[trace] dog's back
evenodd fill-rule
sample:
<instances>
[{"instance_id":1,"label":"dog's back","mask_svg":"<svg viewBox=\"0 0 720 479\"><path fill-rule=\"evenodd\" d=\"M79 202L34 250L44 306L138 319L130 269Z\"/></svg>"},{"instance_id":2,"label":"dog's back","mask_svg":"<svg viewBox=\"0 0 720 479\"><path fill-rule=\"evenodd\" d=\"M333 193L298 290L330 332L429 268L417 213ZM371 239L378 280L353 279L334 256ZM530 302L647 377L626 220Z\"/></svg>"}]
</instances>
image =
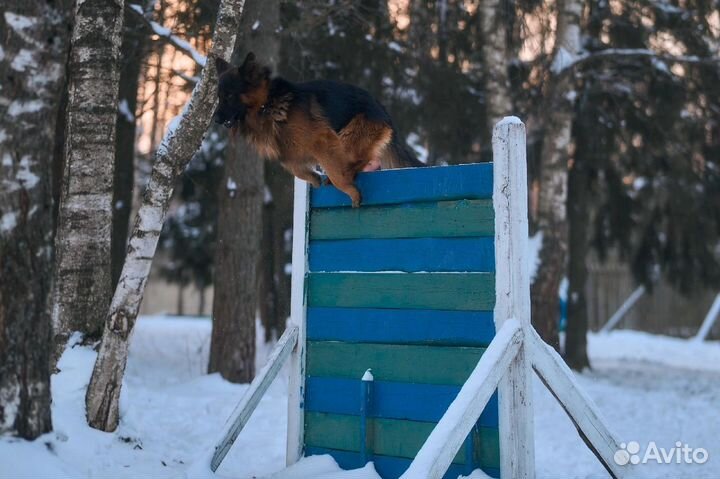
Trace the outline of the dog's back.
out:
<instances>
[{"instance_id":1,"label":"dog's back","mask_svg":"<svg viewBox=\"0 0 720 479\"><path fill-rule=\"evenodd\" d=\"M295 83L279 78L275 78L271 87L271 96L280 96L285 93L292 93L295 101L308 110L313 103L320 107L325 118L336 133L340 133L356 116L363 115L369 121L388 125L392 130L392 139L382 159L383 168L419 167L425 165L418 160L413 153L403 142L393 124L390 116L383 106L367 91L356 86L340 82L328 80L318 80L306 82Z\"/></svg>"},{"instance_id":2,"label":"dog's back","mask_svg":"<svg viewBox=\"0 0 720 479\"><path fill-rule=\"evenodd\" d=\"M392 126L391 118L379 102L378 102L365 90L349 84L326 80L318 80L294 84L300 96L312 96L322 108L325 116L334 130L339 133L357 114L364 114L368 120Z\"/></svg>"}]
</instances>

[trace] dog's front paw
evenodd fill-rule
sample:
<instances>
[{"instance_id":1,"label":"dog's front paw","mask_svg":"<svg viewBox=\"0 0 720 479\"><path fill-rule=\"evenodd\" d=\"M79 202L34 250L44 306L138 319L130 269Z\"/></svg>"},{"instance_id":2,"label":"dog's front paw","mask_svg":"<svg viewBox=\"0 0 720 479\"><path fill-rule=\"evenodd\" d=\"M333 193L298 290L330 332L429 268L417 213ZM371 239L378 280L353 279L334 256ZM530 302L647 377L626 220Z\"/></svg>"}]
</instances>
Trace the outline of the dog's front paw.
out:
<instances>
[{"instance_id":1,"label":"dog's front paw","mask_svg":"<svg viewBox=\"0 0 720 479\"><path fill-rule=\"evenodd\" d=\"M359 208L362 200L360 195L358 193L358 195L351 198L352 200L352 207L355 208Z\"/></svg>"},{"instance_id":2,"label":"dog's front paw","mask_svg":"<svg viewBox=\"0 0 720 479\"><path fill-rule=\"evenodd\" d=\"M308 182L315 188L320 188L321 184L323 184L323 182L320 176L316 174L313 174L309 179L308 177Z\"/></svg>"}]
</instances>

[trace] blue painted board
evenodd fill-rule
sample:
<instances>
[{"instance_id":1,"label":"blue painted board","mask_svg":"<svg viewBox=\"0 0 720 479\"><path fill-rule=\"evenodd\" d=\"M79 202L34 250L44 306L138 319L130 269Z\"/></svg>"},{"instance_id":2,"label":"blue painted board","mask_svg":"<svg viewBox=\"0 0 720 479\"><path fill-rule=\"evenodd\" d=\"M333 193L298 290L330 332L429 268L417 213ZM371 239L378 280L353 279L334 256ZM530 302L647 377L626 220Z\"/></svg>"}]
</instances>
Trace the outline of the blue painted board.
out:
<instances>
[{"instance_id":1,"label":"blue painted board","mask_svg":"<svg viewBox=\"0 0 720 479\"><path fill-rule=\"evenodd\" d=\"M495 336L495 328L492 311L463 311L388 309L338 308L309 307L307 311L307 339L313 341L337 341L394 344L429 344L467 346L487 346Z\"/></svg>"},{"instance_id":2,"label":"blue painted board","mask_svg":"<svg viewBox=\"0 0 720 479\"><path fill-rule=\"evenodd\" d=\"M372 455L370 459L379 475L385 479L395 479L401 476L407 469L411 463L410 459L376 455ZM314 447L306 447L305 454L307 456L328 454L332 456L341 468L346 470L362 468L366 465L362 463L359 453L336 450ZM466 475L465 465L452 464L442 479L457 479L458 475ZM482 468L490 477L500 478L499 470L494 468Z\"/></svg>"},{"instance_id":3,"label":"blue painted board","mask_svg":"<svg viewBox=\"0 0 720 479\"><path fill-rule=\"evenodd\" d=\"M429 422L438 422L459 392L460 386L404 383L397 382L373 381L368 416L372 417L392 419L402 419ZM326 377L307 377L306 382L305 409L310 412L320 412L358 416L360 414L361 390L361 381L357 379ZM483 427L498 428L498 413L497 392L491 398L477 423Z\"/></svg>"},{"instance_id":4,"label":"blue painted board","mask_svg":"<svg viewBox=\"0 0 720 479\"><path fill-rule=\"evenodd\" d=\"M362 195L362 205L388 204L408 202L490 198L493 190L493 176L492 163L449 166L397 169L357 174L356 184ZM350 206L351 202L348 196L330 185L311 189L311 207L329 207Z\"/></svg>"},{"instance_id":5,"label":"blue painted board","mask_svg":"<svg viewBox=\"0 0 720 479\"><path fill-rule=\"evenodd\" d=\"M378 239L322 240L311 241L309 247L309 271L351 271L366 272L389 271L420 272L495 272L494 237L478 237L476 238L424 238Z\"/></svg>"}]
</instances>

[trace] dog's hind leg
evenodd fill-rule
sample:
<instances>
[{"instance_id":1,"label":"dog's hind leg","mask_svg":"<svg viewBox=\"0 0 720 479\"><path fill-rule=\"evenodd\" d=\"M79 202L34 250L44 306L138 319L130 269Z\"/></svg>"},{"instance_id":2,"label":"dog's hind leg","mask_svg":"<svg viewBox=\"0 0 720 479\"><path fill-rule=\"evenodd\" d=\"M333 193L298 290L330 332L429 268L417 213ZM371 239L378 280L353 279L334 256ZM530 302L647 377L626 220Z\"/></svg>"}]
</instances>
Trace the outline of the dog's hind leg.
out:
<instances>
[{"instance_id":1,"label":"dog's hind leg","mask_svg":"<svg viewBox=\"0 0 720 479\"><path fill-rule=\"evenodd\" d=\"M369 120L362 114L356 116L339 132L339 136L344 148L354 159L356 171L373 171L381 169L381 159L391 140L392 136L392 128L388 125L384 123Z\"/></svg>"}]
</instances>

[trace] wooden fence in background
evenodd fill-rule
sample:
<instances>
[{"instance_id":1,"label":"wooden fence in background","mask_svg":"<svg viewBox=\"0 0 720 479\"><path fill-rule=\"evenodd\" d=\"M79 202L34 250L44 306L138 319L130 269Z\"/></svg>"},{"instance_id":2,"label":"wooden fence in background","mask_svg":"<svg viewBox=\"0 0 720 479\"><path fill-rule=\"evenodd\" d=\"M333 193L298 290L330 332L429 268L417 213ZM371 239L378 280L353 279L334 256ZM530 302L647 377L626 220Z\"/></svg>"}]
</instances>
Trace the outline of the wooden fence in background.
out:
<instances>
[{"instance_id":1,"label":"wooden fence in background","mask_svg":"<svg viewBox=\"0 0 720 479\"><path fill-rule=\"evenodd\" d=\"M691 337L697 332L718 291L707 289L696 291L691 296L685 296L674 289L666 282L661 281L645 294L619 324L617 329L631 329L681 337ZM615 258L609 257L604 264L596 258L592 257L588 259L589 274L586 288L589 328L597 332L637 287L629 268ZM716 340L720 335L717 325L707 338Z\"/></svg>"}]
</instances>

